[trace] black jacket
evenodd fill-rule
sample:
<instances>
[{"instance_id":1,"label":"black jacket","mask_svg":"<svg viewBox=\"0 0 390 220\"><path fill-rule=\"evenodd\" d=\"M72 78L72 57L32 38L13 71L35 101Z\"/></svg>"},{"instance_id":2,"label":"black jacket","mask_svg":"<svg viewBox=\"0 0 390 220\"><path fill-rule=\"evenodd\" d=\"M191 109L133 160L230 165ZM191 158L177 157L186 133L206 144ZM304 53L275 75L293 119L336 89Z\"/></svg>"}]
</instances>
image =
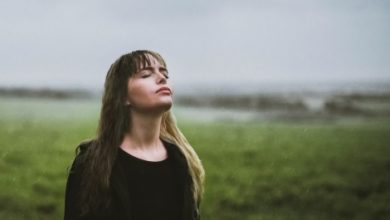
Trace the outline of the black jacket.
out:
<instances>
[{"instance_id":1,"label":"black jacket","mask_svg":"<svg viewBox=\"0 0 390 220\"><path fill-rule=\"evenodd\" d=\"M127 179L122 166L115 162L112 172L110 182L110 188L112 200L109 207L94 212L80 218L80 208L78 204L80 193L80 186L82 178L83 162L86 150L93 141L88 141L80 144L79 146L80 152L74 160L67 180L65 198L65 207L64 220L131 220L132 207L133 199L129 196ZM176 145L163 140L163 142L167 150L169 155L175 163L175 175L179 176L181 188L179 192L183 192L182 203L183 207L181 220L199 220L200 216L198 212L198 206L195 204L192 191L192 180L189 174L188 166L184 156Z\"/></svg>"}]
</instances>

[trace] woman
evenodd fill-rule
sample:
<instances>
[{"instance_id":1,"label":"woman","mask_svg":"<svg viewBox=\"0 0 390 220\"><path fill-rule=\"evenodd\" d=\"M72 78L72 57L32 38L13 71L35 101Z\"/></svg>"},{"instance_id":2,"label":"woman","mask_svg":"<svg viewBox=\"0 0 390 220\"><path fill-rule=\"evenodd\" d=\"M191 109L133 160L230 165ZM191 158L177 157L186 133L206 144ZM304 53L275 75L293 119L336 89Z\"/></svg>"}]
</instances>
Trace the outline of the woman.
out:
<instances>
[{"instance_id":1,"label":"woman","mask_svg":"<svg viewBox=\"0 0 390 220\"><path fill-rule=\"evenodd\" d=\"M123 55L111 65L106 77L100 119L96 138L81 143L77 149L77 155L72 165L67 181L65 201L65 220L104 219L116 220L125 219L141 220L146 219L175 219L188 220L199 219L199 205L201 200L203 189L204 170L198 157L194 150L180 131L170 110L172 103L172 90L168 80L168 71L164 60L158 53L145 50L140 50Z\"/></svg>"}]
</instances>

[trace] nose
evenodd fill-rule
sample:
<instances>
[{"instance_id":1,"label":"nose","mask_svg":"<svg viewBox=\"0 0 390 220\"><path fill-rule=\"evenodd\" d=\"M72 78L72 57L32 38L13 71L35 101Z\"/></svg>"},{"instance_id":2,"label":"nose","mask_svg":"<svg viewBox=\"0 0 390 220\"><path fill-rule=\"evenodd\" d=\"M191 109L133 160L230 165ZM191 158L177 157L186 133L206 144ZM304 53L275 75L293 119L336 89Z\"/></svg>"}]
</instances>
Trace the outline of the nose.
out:
<instances>
[{"instance_id":1,"label":"nose","mask_svg":"<svg viewBox=\"0 0 390 220\"><path fill-rule=\"evenodd\" d=\"M163 74L159 72L157 75L158 76L157 79L158 84L166 84L167 83L167 79L165 78L164 74Z\"/></svg>"}]
</instances>

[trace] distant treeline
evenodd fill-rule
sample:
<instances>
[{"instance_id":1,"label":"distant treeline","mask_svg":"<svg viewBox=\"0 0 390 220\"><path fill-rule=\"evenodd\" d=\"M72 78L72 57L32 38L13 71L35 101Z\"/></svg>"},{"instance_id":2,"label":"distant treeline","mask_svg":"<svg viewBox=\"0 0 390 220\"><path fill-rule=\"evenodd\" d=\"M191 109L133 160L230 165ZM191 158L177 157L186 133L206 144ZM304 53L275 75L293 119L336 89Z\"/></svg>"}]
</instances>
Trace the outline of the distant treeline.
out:
<instances>
[{"instance_id":1,"label":"distant treeline","mask_svg":"<svg viewBox=\"0 0 390 220\"><path fill-rule=\"evenodd\" d=\"M222 95L215 96L211 95L212 96L182 96L177 98L177 103L182 105L191 106L215 107L228 108L240 109L269 110L281 109L292 110L306 110L307 108L302 99L298 98L287 98L282 96L274 95Z\"/></svg>"},{"instance_id":2,"label":"distant treeline","mask_svg":"<svg viewBox=\"0 0 390 220\"><path fill-rule=\"evenodd\" d=\"M242 95L238 94L198 95L181 95L175 96L175 103L182 106L201 107L220 108L246 110L265 111L279 111L301 113L306 114L312 112L318 112L342 115L390 115L390 92L385 93L337 93L331 94L329 93L323 94L303 93L280 93L254 94ZM39 89L25 88L0 88L0 97L14 97L18 98L23 97L61 99L83 99L96 98L100 96L88 90L76 89L57 89L43 88ZM313 100L313 96L320 103L320 107L314 110L310 105L310 100Z\"/></svg>"},{"instance_id":3,"label":"distant treeline","mask_svg":"<svg viewBox=\"0 0 390 220\"><path fill-rule=\"evenodd\" d=\"M349 94L341 94L335 95L325 100L323 107L325 111L332 113L336 113L345 115L349 115L353 114L371 116L385 115L390 116L390 93L369 94L355 93Z\"/></svg>"},{"instance_id":4,"label":"distant treeline","mask_svg":"<svg viewBox=\"0 0 390 220\"><path fill-rule=\"evenodd\" d=\"M12 97L23 98L21 97L30 98L44 98L61 99L82 98L91 98L92 94L89 92L85 90L77 89L62 90L58 89L42 88L37 89L35 88L0 88L0 96L7 97Z\"/></svg>"},{"instance_id":5,"label":"distant treeline","mask_svg":"<svg viewBox=\"0 0 390 220\"><path fill-rule=\"evenodd\" d=\"M370 94L359 93L341 94L319 94L314 98L321 103L319 109L312 109L309 104L309 99L313 99L312 94L303 94L271 94L237 95L199 96L182 96L176 98L176 103L186 106L236 109L262 111L278 111L307 113L312 112L318 112L342 115L364 115L368 116L381 115L390 115L390 93Z\"/></svg>"}]
</instances>

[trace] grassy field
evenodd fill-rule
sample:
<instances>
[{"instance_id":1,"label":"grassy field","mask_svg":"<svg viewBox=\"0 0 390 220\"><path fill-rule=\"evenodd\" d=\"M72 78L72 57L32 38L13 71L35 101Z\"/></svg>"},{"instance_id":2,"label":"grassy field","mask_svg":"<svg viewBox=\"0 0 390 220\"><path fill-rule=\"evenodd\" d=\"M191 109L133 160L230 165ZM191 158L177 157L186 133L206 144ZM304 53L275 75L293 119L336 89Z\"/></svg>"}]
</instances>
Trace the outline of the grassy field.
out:
<instances>
[{"instance_id":1,"label":"grassy field","mask_svg":"<svg viewBox=\"0 0 390 220\"><path fill-rule=\"evenodd\" d=\"M313 123L209 122L205 121L197 122L178 117L179 125L199 154L203 162L207 173L205 197L201 207L202 219L208 220L301 219L390 219L390 120L382 120L341 123ZM61 219L63 214L64 192L68 167L72 161L75 148L80 141L94 136L97 122L99 102L69 101L26 100L0 99L0 220L32 219L30 220Z\"/></svg>"}]
</instances>

